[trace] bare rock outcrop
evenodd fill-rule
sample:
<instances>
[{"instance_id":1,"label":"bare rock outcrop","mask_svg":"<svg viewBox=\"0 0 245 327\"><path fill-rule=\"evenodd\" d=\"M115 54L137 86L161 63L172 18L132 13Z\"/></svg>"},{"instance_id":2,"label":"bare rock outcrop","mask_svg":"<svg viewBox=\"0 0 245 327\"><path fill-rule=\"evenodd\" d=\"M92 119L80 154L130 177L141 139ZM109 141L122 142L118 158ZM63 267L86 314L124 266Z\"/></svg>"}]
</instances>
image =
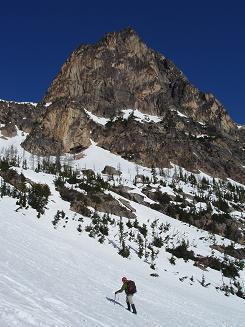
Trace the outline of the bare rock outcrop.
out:
<instances>
[{"instance_id":1,"label":"bare rock outcrop","mask_svg":"<svg viewBox=\"0 0 245 327\"><path fill-rule=\"evenodd\" d=\"M125 217L130 219L136 218L135 211L126 200L119 201L113 198L111 194L106 194L103 192L89 193L85 195L75 190L64 187L59 189L60 194L63 200L71 202L71 209L76 212L77 212L86 216L90 216L91 212L89 208L93 208L97 211L112 214L119 216Z\"/></svg>"},{"instance_id":2,"label":"bare rock outcrop","mask_svg":"<svg viewBox=\"0 0 245 327\"><path fill-rule=\"evenodd\" d=\"M41 155L46 154L55 155L70 152L77 152L83 150L91 144L90 137L91 123L87 115L79 102L62 100L64 101L57 101L48 107L41 121L27 138L23 144L24 148L33 153Z\"/></svg>"},{"instance_id":3,"label":"bare rock outcrop","mask_svg":"<svg viewBox=\"0 0 245 327\"><path fill-rule=\"evenodd\" d=\"M27 103L20 103L12 101L8 101L0 100L0 124L5 125L5 126L1 128L2 134L6 132L6 136L9 138L17 134L13 131L17 129L13 126L17 126L21 130L25 132L29 133L38 121L40 121L40 118L47 108L41 104L36 105L32 103L25 102Z\"/></svg>"},{"instance_id":4,"label":"bare rock outcrop","mask_svg":"<svg viewBox=\"0 0 245 327\"><path fill-rule=\"evenodd\" d=\"M121 171L120 171L115 168L111 166L107 166L109 165L105 166L102 172L102 174L106 174L110 176L115 176L113 175L120 176L122 174Z\"/></svg>"},{"instance_id":5,"label":"bare rock outcrop","mask_svg":"<svg viewBox=\"0 0 245 327\"><path fill-rule=\"evenodd\" d=\"M2 136L6 138L6 137L8 138L9 137L13 137L17 135L17 130L14 124L10 123L0 128L0 129Z\"/></svg>"}]
</instances>

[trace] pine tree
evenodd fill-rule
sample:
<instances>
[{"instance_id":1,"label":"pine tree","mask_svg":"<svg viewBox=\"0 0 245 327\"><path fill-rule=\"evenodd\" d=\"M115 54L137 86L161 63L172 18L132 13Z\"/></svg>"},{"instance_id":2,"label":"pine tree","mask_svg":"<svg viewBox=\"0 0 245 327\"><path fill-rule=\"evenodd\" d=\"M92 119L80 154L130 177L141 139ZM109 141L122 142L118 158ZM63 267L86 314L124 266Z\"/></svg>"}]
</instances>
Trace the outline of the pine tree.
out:
<instances>
[{"instance_id":1,"label":"pine tree","mask_svg":"<svg viewBox=\"0 0 245 327\"><path fill-rule=\"evenodd\" d=\"M78 232L82 233L80 232L82 232L82 227L80 223L77 228Z\"/></svg>"},{"instance_id":2,"label":"pine tree","mask_svg":"<svg viewBox=\"0 0 245 327\"><path fill-rule=\"evenodd\" d=\"M121 248L120 249L118 253L122 256L124 257L128 257L130 255L130 251L128 246L126 246L125 240L127 233L124 232L124 226L122 218L120 216L119 227L119 240Z\"/></svg>"},{"instance_id":3,"label":"pine tree","mask_svg":"<svg viewBox=\"0 0 245 327\"><path fill-rule=\"evenodd\" d=\"M144 251L144 242L142 236L138 233L137 237L138 247L138 257L141 258L143 257Z\"/></svg>"},{"instance_id":4,"label":"pine tree","mask_svg":"<svg viewBox=\"0 0 245 327\"><path fill-rule=\"evenodd\" d=\"M47 204L49 195L51 194L48 185L44 184L42 184L34 183L28 193L28 203L32 208L36 209L38 213L38 217L40 217L40 215L44 213L44 209L46 204Z\"/></svg>"},{"instance_id":5,"label":"pine tree","mask_svg":"<svg viewBox=\"0 0 245 327\"><path fill-rule=\"evenodd\" d=\"M156 170L154 166L153 165L151 171L153 182L155 185L157 182L157 177Z\"/></svg>"},{"instance_id":6,"label":"pine tree","mask_svg":"<svg viewBox=\"0 0 245 327\"><path fill-rule=\"evenodd\" d=\"M130 251L128 246L126 246L124 239L122 241L121 248L118 253L122 256L126 258L129 257L130 253Z\"/></svg>"},{"instance_id":7,"label":"pine tree","mask_svg":"<svg viewBox=\"0 0 245 327\"><path fill-rule=\"evenodd\" d=\"M160 251L155 251L152 245L149 245L148 248L150 251L151 263L150 268L154 270L155 270L155 265L156 267L155 260L156 259L159 252Z\"/></svg>"},{"instance_id":8,"label":"pine tree","mask_svg":"<svg viewBox=\"0 0 245 327\"><path fill-rule=\"evenodd\" d=\"M126 224L129 229L131 229L133 226L129 218L128 221Z\"/></svg>"}]
</instances>

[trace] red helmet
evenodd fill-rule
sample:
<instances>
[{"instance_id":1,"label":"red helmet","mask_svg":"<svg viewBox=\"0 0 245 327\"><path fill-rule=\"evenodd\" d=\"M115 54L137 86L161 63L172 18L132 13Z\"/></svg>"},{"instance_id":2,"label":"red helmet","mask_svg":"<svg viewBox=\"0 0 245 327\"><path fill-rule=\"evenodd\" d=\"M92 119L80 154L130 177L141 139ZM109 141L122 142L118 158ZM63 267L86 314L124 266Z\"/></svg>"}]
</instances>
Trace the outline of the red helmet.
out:
<instances>
[{"instance_id":1,"label":"red helmet","mask_svg":"<svg viewBox=\"0 0 245 327\"><path fill-rule=\"evenodd\" d=\"M122 277L122 281L123 283L127 281L127 278L126 277Z\"/></svg>"}]
</instances>

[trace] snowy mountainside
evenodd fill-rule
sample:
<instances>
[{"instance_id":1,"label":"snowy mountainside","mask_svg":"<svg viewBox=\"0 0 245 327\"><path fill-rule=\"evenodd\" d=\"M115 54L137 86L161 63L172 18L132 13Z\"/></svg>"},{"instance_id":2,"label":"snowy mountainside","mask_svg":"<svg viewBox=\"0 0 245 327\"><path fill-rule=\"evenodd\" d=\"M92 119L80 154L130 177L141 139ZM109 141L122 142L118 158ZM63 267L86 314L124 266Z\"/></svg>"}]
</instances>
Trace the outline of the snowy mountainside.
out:
<instances>
[{"instance_id":1,"label":"snowy mountainside","mask_svg":"<svg viewBox=\"0 0 245 327\"><path fill-rule=\"evenodd\" d=\"M219 201L207 186L206 190L198 189L192 174L182 170L191 180L185 183L179 177L179 168L175 165L163 172L136 165L93 144L81 154L69 155L58 158L40 158L23 151L20 145L27 135L19 130L16 137L0 139L1 155L1 197L0 201L1 215L1 281L0 320L0 326L101 326L181 326L242 326L244 301L241 297L244 290L243 245L224 237L222 226L216 233L203 230L165 214L154 196L159 190L170 197L167 202L181 207L180 196L176 190L182 188L182 195L189 196L189 207L184 208L188 215L193 209L193 203L197 213L206 211L205 202L199 201L209 194L209 198L215 203ZM123 294L114 305L114 291L120 288L120 279L124 275L136 280L138 292L135 296L135 302L138 313L137 317L128 313L121 305L125 306ZM244 222L244 203L238 201L242 196L243 185L230 181L221 184L224 189L228 182L236 188L238 199L229 198L229 215L241 225L240 236ZM69 178L55 171L51 172L54 166L71 167ZM132 214L136 217L131 219L111 213L113 209ZM43 183L50 189L45 196L35 193ZM211 177L201 173L196 175L195 179L213 181ZM87 207L88 216L82 215L86 202L81 208L80 201L90 200ZM105 205L99 202L98 194L110 200ZM220 209L212 204L212 209L220 220ZM97 210L97 208L110 209L110 212ZM214 184L220 193L217 178ZM35 198L43 200L36 204ZM193 202L196 194L198 202ZM146 178L146 185L141 181ZM20 188L25 184L26 189Z\"/></svg>"},{"instance_id":2,"label":"snowy mountainside","mask_svg":"<svg viewBox=\"0 0 245 327\"><path fill-rule=\"evenodd\" d=\"M149 275L151 269L135 256L130 260L120 257L110 244L100 245L86 234L74 233L72 222L67 226L65 231L61 229L56 230L51 228L48 219L44 217L37 221L33 217L35 212L27 211L22 213L14 211L15 203L14 199L2 198L1 205L4 209L4 216L1 220L1 260L0 269L1 277L0 326L35 326L56 327L95 326L159 326L243 326L243 301L237 297L228 298L217 292L212 288L205 289L198 283L191 287L188 283L181 283L173 273L167 272L158 278L153 278ZM124 296L121 294L114 305L114 291L120 287L120 279L122 275L128 276L136 281L138 290L134 300L139 314L135 316L125 310ZM175 268L176 275L180 267Z\"/></svg>"}]
</instances>

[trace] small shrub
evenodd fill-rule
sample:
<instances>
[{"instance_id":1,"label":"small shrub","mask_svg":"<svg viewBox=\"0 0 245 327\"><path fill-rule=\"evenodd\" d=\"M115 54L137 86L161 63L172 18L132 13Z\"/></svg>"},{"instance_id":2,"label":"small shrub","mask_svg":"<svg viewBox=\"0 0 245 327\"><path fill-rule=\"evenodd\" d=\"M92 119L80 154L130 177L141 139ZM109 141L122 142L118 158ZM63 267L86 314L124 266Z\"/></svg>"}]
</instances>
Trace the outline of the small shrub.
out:
<instances>
[{"instance_id":1,"label":"small shrub","mask_svg":"<svg viewBox=\"0 0 245 327\"><path fill-rule=\"evenodd\" d=\"M77 228L77 231L81 233L82 231L82 227L80 223Z\"/></svg>"},{"instance_id":2,"label":"small shrub","mask_svg":"<svg viewBox=\"0 0 245 327\"><path fill-rule=\"evenodd\" d=\"M176 258L172 255L170 259L169 258L169 262L173 265L177 264L176 263Z\"/></svg>"},{"instance_id":3,"label":"small shrub","mask_svg":"<svg viewBox=\"0 0 245 327\"><path fill-rule=\"evenodd\" d=\"M182 240L181 244L178 246L172 249L168 248L166 248L167 251L171 253L178 258L182 258L186 261L190 260L188 259L195 260L195 256L193 251L191 250L190 252L188 249L188 243L183 240Z\"/></svg>"},{"instance_id":4,"label":"small shrub","mask_svg":"<svg viewBox=\"0 0 245 327\"><path fill-rule=\"evenodd\" d=\"M158 277L160 276L156 273L151 273L150 276L154 277Z\"/></svg>"},{"instance_id":5,"label":"small shrub","mask_svg":"<svg viewBox=\"0 0 245 327\"><path fill-rule=\"evenodd\" d=\"M235 277L239 277L239 268L232 262L223 262L222 265L222 273L223 273L225 277L232 278L234 279Z\"/></svg>"},{"instance_id":6,"label":"small shrub","mask_svg":"<svg viewBox=\"0 0 245 327\"><path fill-rule=\"evenodd\" d=\"M7 160L1 160L0 158L0 170L4 172L9 170L10 166Z\"/></svg>"},{"instance_id":7,"label":"small shrub","mask_svg":"<svg viewBox=\"0 0 245 327\"><path fill-rule=\"evenodd\" d=\"M154 247L155 246L159 248L161 248L162 247L164 243L163 244L163 239L160 237L155 236L152 243Z\"/></svg>"}]
</instances>

